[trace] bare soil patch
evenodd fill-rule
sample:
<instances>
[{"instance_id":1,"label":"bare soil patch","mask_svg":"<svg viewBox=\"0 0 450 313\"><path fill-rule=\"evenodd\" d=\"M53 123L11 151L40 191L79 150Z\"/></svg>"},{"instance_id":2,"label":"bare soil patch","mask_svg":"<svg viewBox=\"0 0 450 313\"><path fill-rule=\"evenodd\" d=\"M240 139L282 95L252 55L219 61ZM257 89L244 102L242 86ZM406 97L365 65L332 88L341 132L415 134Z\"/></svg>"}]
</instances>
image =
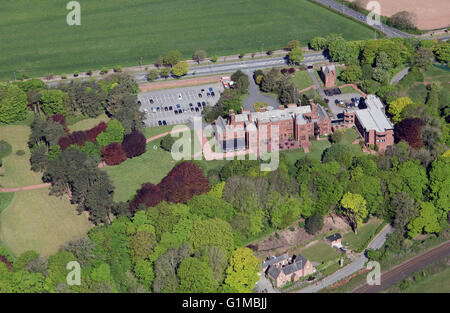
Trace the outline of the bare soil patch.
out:
<instances>
[{"instance_id":1,"label":"bare soil patch","mask_svg":"<svg viewBox=\"0 0 450 313\"><path fill-rule=\"evenodd\" d=\"M401 11L408 11L416 14L417 18L417 26L419 29L426 30L435 29L450 26L450 20L449 16L450 8L450 1L446 0L429 0L425 1L421 0L377 0L381 6L381 15L389 17ZM350 0L352 3L354 0Z\"/></svg>"}]
</instances>

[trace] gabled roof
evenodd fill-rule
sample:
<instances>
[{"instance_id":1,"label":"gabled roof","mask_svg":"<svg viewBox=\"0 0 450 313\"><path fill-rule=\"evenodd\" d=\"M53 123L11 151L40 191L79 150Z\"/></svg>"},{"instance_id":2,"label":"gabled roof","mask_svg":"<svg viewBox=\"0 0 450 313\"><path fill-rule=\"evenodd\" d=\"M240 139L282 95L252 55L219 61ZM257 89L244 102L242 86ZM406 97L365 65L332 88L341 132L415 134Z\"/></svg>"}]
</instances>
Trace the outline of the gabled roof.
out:
<instances>
[{"instance_id":1,"label":"gabled roof","mask_svg":"<svg viewBox=\"0 0 450 313\"><path fill-rule=\"evenodd\" d=\"M265 260L262 262L262 266L263 268L274 264L282 261L290 259L288 254L284 254L276 257L273 257L267 260Z\"/></svg>"},{"instance_id":2,"label":"gabled roof","mask_svg":"<svg viewBox=\"0 0 450 313\"><path fill-rule=\"evenodd\" d=\"M384 132L393 129L393 126L386 116L382 111L383 106L379 98L374 95L368 95L365 101L367 108L360 110L356 110L356 115L359 121L366 131L373 130L380 132Z\"/></svg>"},{"instance_id":3,"label":"gabled roof","mask_svg":"<svg viewBox=\"0 0 450 313\"><path fill-rule=\"evenodd\" d=\"M335 234L334 234L326 238L327 240L331 241L331 242L339 239L343 237L338 233L337 233Z\"/></svg>"}]
</instances>

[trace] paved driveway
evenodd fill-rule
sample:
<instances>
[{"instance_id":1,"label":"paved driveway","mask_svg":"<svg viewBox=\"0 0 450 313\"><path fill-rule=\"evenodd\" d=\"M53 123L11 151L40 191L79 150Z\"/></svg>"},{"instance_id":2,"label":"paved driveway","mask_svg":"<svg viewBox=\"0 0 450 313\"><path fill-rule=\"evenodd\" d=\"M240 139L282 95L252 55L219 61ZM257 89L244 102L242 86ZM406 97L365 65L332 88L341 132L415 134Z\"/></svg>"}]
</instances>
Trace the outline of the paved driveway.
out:
<instances>
[{"instance_id":1,"label":"paved driveway","mask_svg":"<svg viewBox=\"0 0 450 313\"><path fill-rule=\"evenodd\" d=\"M358 257L351 263L329 276L318 282L317 285L312 285L302 289L295 292L299 293L311 293L319 291L343 279L364 268L365 264L369 259L363 253ZM394 229L390 224L382 230L368 246L368 249L372 248L377 249L381 248L385 241L388 235L392 233Z\"/></svg>"},{"instance_id":2,"label":"paved driveway","mask_svg":"<svg viewBox=\"0 0 450 313\"><path fill-rule=\"evenodd\" d=\"M259 102L264 102L271 106L275 109L278 109L279 103L276 99L270 96L261 94L259 87L255 82L252 76L253 76L253 72L245 71L249 78L250 84L248 90L250 95L246 98L243 101L243 105L245 110L250 110L248 111L254 112L254 103Z\"/></svg>"}]
</instances>

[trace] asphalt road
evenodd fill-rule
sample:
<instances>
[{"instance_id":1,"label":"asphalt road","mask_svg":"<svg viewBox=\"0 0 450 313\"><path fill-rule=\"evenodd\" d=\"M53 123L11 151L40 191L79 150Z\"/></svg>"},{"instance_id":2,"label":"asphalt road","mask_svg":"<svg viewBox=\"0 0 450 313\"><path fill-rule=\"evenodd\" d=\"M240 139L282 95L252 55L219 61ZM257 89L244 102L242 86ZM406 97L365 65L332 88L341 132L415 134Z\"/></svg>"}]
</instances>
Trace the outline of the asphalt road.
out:
<instances>
[{"instance_id":1,"label":"asphalt road","mask_svg":"<svg viewBox=\"0 0 450 313\"><path fill-rule=\"evenodd\" d=\"M412 35L406 33L396 29L388 26L384 24L378 25L369 25L367 22L367 17L361 13L358 12L342 4L336 2L332 0L315 0L315 1L338 11L344 14L354 18L362 22L379 30L384 33L388 37L401 37L405 38L407 37L411 37Z\"/></svg>"},{"instance_id":2,"label":"asphalt road","mask_svg":"<svg viewBox=\"0 0 450 313\"><path fill-rule=\"evenodd\" d=\"M446 257L450 255L450 241L448 241L443 244L411 259L390 270L387 272L381 274L381 285L375 285L371 286L366 284L354 290L353 293L375 293L381 291L386 288L392 285L398 281L428 265L438 260Z\"/></svg>"},{"instance_id":3,"label":"asphalt road","mask_svg":"<svg viewBox=\"0 0 450 313\"><path fill-rule=\"evenodd\" d=\"M287 61L285 57L272 57L274 58L269 58L250 60L204 65L195 66L191 67L189 71L185 77L189 77L202 76L234 72L238 70L247 71L254 71L260 69L283 66L288 65ZM320 51L319 53L305 54L303 64L311 64L328 60ZM133 74L138 83L142 83L147 82L146 72Z\"/></svg>"},{"instance_id":4,"label":"asphalt road","mask_svg":"<svg viewBox=\"0 0 450 313\"><path fill-rule=\"evenodd\" d=\"M351 263L329 276L320 281L316 284L312 285L294 292L298 293L312 293L317 292L343 279L364 268L366 263L369 259L363 253L358 257ZM384 243L386 239L388 234L393 233L394 229L391 225L387 225L375 238L368 246L367 248L377 249L381 248Z\"/></svg>"}]
</instances>

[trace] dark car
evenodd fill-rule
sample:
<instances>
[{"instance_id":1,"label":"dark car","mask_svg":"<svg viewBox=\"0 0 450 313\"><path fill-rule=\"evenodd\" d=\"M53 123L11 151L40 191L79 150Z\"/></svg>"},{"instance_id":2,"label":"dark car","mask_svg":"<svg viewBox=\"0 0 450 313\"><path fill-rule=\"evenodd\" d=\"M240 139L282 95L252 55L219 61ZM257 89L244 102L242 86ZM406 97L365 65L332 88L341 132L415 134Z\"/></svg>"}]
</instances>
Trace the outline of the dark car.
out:
<instances>
[{"instance_id":1,"label":"dark car","mask_svg":"<svg viewBox=\"0 0 450 313\"><path fill-rule=\"evenodd\" d=\"M200 107L201 107L201 103L199 102L197 102L197 106Z\"/></svg>"},{"instance_id":2,"label":"dark car","mask_svg":"<svg viewBox=\"0 0 450 313\"><path fill-rule=\"evenodd\" d=\"M169 110L172 111L173 109L173 107L171 106L169 106Z\"/></svg>"},{"instance_id":3,"label":"dark car","mask_svg":"<svg viewBox=\"0 0 450 313\"><path fill-rule=\"evenodd\" d=\"M194 110L194 108L192 107L190 109L192 113Z\"/></svg>"},{"instance_id":4,"label":"dark car","mask_svg":"<svg viewBox=\"0 0 450 313\"><path fill-rule=\"evenodd\" d=\"M206 105L206 104L203 100L202 105L204 108Z\"/></svg>"},{"instance_id":5,"label":"dark car","mask_svg":"<svg viewBox=\"0 0 450 313\"><path fill-rule=\"evenodd\" d=\"M202 98L202 94L200 93L197 95L201 98Z\"/></svg>"},{"instance_id":6,"label":"dark car","mask_svg":"<svg viewBox=\"0 0 450 313\"><path fill-rule=\"evenodd\" d=\"M150 98L149 100L152 105L154 102L154 100Z\"/></svg>"},{"instance_id":7,"label":"dark car","mask_svg":"<svg viewBox=\"0 0 450 313\"><path fill-rule=\"evenodd\" d=\"M189 103L189 106L192 107L194 105L191 103Z\"/></svg>"},{"instance_id":8,"label":"dark car","mask_svg":"<svg viewBox=\"0 0 450 313\"><path fill-rule=\"evenodd\" d=\"M167 124L165 120L161 121L163 122L163 125L167 125Z\"/></svg>"},{"instance_id":9,"label":"dark car","mask_svg":"<svg viewBox=\"0 0 450 313\"><path fill-rule=\"evenodd\" d=\"M213 88L210 87L209 90L211 92L213 92Z\"/></svg>"},{"instance_id":10,"label":"dark car","mask_svg":"<svg viewBox=\"0 0 450 313\"><path fill-rule=\"evenodd\" d=\"M162 125L162 121L159 120L158 123L159 127L160 126Z\"/></svg>"},{"instance_id":11,"label":"dark car","mask_svg":"<svg viewBox=\"0 0 450 313\"><path fill-rule=\"evenodd\" d=\"M211 96L210 92L207 92L207 97Z\"/></svg>"},{"instance_id":12,"label":"dark car","mask_svg":"<svg viewBox=\"0 0 450 313\"><path fill-rule=\"evenodd\" d=\"M182 109L178 109L178 113L180 114L183 113Z\"/></svg>"},{"instance_id":13,"label":"dark car","mask_svg":"<svg viewBox=\"0 0 450 313\"><path fill-rule=\"evenodd\" d=\"M168 107L164 107L164 110L167 111L168 111Z\"/></svg>"},{"instance_id":14,"label":"dark car","mask_svg":"<svg viewBox=\"0 0 450 313\"><path fill-rule=\"evenodd\" d=\"M176 114L178 114L178 111L176 110L173 112Z\"/></svg>"},{"instance_id":15,"label":"dark car","mask_svg":"<svg viewBox=\"0 0 450 313\"><path fill-rule=\"evenodd\" d=\"M199 112L199 108L197 106L195 109L196 112Z\"/></svg>"},{"instance_id":16,"label":"dark car","mask_svg":"<svg viewBox=\"0 0 450 313\"><path fill-rule=\"evenodd\" d=\"M215 92L211 92L211 96L214 97L215 97Z\"/></svg>"}]
</instances>

